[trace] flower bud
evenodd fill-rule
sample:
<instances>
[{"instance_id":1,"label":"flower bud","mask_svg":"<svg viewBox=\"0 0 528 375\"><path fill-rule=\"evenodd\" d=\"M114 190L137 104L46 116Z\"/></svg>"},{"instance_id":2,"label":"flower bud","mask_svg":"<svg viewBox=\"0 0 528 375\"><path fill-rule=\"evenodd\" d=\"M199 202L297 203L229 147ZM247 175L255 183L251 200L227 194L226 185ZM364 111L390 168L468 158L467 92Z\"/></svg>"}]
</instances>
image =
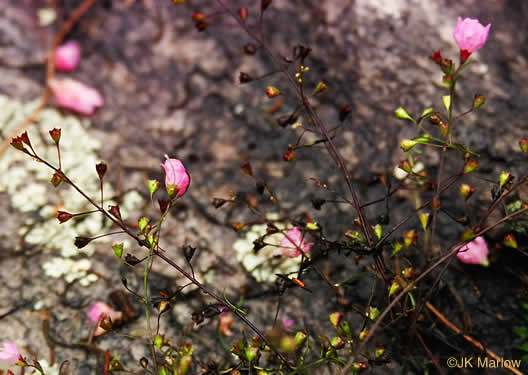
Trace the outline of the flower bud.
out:
<instances>
[{"instance_id":1,"label":"flower bud","mask_svg":"<svg viewBox=\"0 0 528 375\"><path fill-rule=\"evenodd\" d=\"M415 243L418 238L418 234L413 228L412 230L406 231L403 233L404 243L406 247L409 247Z\"/></svg>"},{"instance_id":2,"label":"flower bud","mask_svg":"<svg viewBox=\"0 0 528 375\"><path fill-rule=\"evenodd\" d=\"M105 174L107 170L107 165L103 162L101 162L96 165L96 170L100 180L103 180Z\"/></svg>"},{"instance_id":3,"label":"flower bud","mask_svg":"<svg viewBox=\"0 0 528 375\"><path fill-rule=\"evenodd\" d=\"M375 320L380 314L380 312L378 308L377 307L369 306L366 315L370 320Z\"/></svg>"},{"instance_id":4,"label":"flower bud","mask_svg":"<svg viewBox=\"0 0 528 375\"><path fill-rule=\"evenodd\" d=\"M73 215L67 212L63 211L58 211L57 216L58 219L60 223L61 224L69 220L73 217Z\"/></svg>"},{"instance_id":5,"label":"flower bud","mask_svg":"<svg viewBox=\"0 0 528 375\"><path fill-rule=\"evenodd\" d=\"M58 187L63 181L62 173L56 172L55 172L52 177L50 181L51 183L54 187Z\"/></svg>"},{"instance_id":6,"label":"flower bud","mask_svg":"<svg viewBox=\"0 0 528 375\"><path fill-rule=\"evenodd\" d=\"M167 300L161 300L158 305L157 308L160 314L161 314L169 310L171 305L170 306L170 302Z\"/></svg>"},{"instance_id":7,"label":"flower bud","mask_svg":"<svg viewBox=\"0 0 528 375\"><path fill-rule=\"evenodd\" d=\"M23 142L20 136L16 137L15 137L12 139L10 144L15 148L26 153L28 153L23 144Z\"/></svg>"},{"instance_id":8,"label":"flower bud","mask_svg":"<svg viewBox=\"0 0 528 375\"><path fill-rule=\"evenodd\" d=\"M433 113L433 108L427 108L425 109L424 110L421 115L421 118L423 118L428 115Z\"/></svg>"},{"instance_id":9,"label":"flower bud","mask_svg":"<svg viewBox=\"0 0 528 375\"><path fill-rule=\"evenodd\" d=\"M341 337L337 336L332 339L330 343L331 346L336 349L340 349L344 347L346 343L345 342Z\"/></svg>"},{"instance_id":10,"label":"flower bud","mask_svg":"<svg viewBox=\"0 0 528 375\"><path fill-rule=\"evenodd\" d=\"M164 344L164 340L165 341L163 336L158 334L154 338L154 343L156 347L160 350Z\"/></svg>"},{"instance_id":11,"label":"flower bud","mask_svg":"<svg viewBox=\"0 0 528 375\"><path fill-rule=\"evenodd\" d=\"M88 237L79 236L75 238L74 245L78 248L80 249L83 248L89 244L93 239Z\"/></svg>"},{"instance_id":12,"label":"flower bud","mask_svg":"<svg viewBox=\"0 0 528 375\"><path fill-rule=\"evenodd\" d=\"M306 333L300 331L296 333L295 338L295 342L297 346L299 346L303 344L306 341L307 337Z\"/></svg>"},{"instance_id":13,"label":"flower bud","mask_svg":"<svg viewBox=\"0 0 528 375\"><path fill-rule=\"evenodd\" d=\"M29 137L27 131L26 131L19 136L22 142L31 147L31 143L29 139Z\"/></svg>"},{"instance_id":14,"label":"flower bud","mask_svg":"<svg viewBox=\"0 0 528 375\"><path fill-rule=\"evenodd\" d=\"M509 172L502 171L500 175L499 183L499 187L501 190L511 182L514 178Z\"/></svg>"},{"instance_id":15,"label":"flower bud","mask_svg":"<svg viewBox=\"0 0 528 375\"><path fill-rule=\"evenodd\" d=\"M441 122L439 125L442 136L446 137L448 133L449 128L449 124L444 122Z\"/></svg>"},{"instance_id":16,"label":"flower bud","mask_svg":"<svg viewBox=\"0 0 528 375\"><path fill-rule=\"evenodd\" d=\"M395 114L397 118L402 119L407 119L413 121L413 119L407 112L403 107L400 107L395 110Z\"/></svg>"},{"instance_id":17,"label":"flower bud","mask_svg":"<svg viewBox=\"0 0 528 375\"><path fill-rule=\"evenodd\" d=\"M354 364L353 362L352 368L354 371L358 373L363 371L367 369L368 369L368 365L366 363L362 362L355 362Z\"/></svg>"},{"instance_id":18,"label":"flower bud","mask_svg":"<svg viewBox=\"0 0 528 375\"><path fill-rule=\"evenodd\" d=\"M440 51L438 50L434 52L429 58L433 61L439 65L442 61L442 57Z\"/></svg>"},{"instance_id":19,"label":"flower bud","mask_svg":"<svg viewBox=\"0 0 528 375\"><path fill-rule=\"evenodd\" d=\"M415 275L416 277L416 271L411 267L410 267L403 269L401 272L404 278L408 279L412 279Z\"/></svg>"},{"instance_id":20,"label":"flower bud","mask_svg":"<svg viewBox=\"0 0 528 375\"><path fill-rule=\"evenodd\" d=\"M434 113L429 117L429 121L433 124L438 125L442 122L440 117L435 113Z\"/></svg>"},{"instance_id":21,"label":"flower bud","mask_svg":"<svg viewBox=\"0 0 528 375\"><path fill-rule=\"evenodd\" d=\"M505 246L516 249L518 248L518 245L516 239L513 234L509 234L505 236L503 242Z\"/></svg>"},{"instance_id":22,"label":"flower bud","mask_svg":"<svg viewBox=\"0 0 528 375\"><path fill-rule=\"evenodd\" d=\"M242 21L247 21L246 20L248 16L248 8L244 7L238 9L238 13Z\"/></svg>"},{"instance_id":23,"label":"flower bud","mask_svg":"<svg viewBox=\"0 0 528 375\"><path fill-rule=\"evenodd\" d=\"M192 14L192 19L195 23L202 22L206 20L206 15L200 12L196 11Z\"/></svg>"},{"instance_id":24,"label":"flower bud","mask_svg":"<svg viewBox=\"0 0 528 375\"><path fill-rule=\"evenodd\" d=\"M118 243L120 244L116 244L112 245L112 248L116 257L120 259L122 256L124 245L123 243Z\"/></svg>"},{"instance_id":25,"label":"flower bud","mask_svg":"<svg viewBox=\"0 0 528 375\"><path fill-rule=\"evenodd\" d=\"M183 356L182 356L179 362L179 370L178 375L184 375L188 374L188 372L191 366L192 362L192 356L188 354Z\"/></svg>"},{"instance_id":26,"label":"flower bud","mask_svg":"<svg viewBox=\"0 0 528 375\"><path fill-rule=\"evenodd\" d=\"M122 219L121 216L120 209L118 205L113 205L115 206L110 206L109 211L112 215L120 220Z\"/></svg>"},{"instance_id":27,"label":"flower bud","mask_svg":"<svg viewBox=\"0 0 528 375\"><path fill-rule=\"evenodd\" d=\"M168 158L163 164L159 164L164 168L166 174L165 178L165 182L168 194L172 198L173 196L180 197L184 195L188 188L190 181L190 177L185 168L180 160Z\"/></svg>"},{"instance_id":28,"label":"flower bud","mask_svg":"<svg viewBox=\"0 0 528 375\"><path fill-rule=\"evenodd\" d=\"M134 266L140 263L142 261L135 256L127 253L125 256L125 262L130 265L133 266Z\"/></svg>"},{"instance_id":29,"label":"flower bud","mask_svg":"<svg viewBox=\"0 0 528 375\"><path fill-rule=\"evenodd\" d=\"M359 336L359 340L364 340L368 335L369 331L368 330L364 330L360 332Z\"/></svg>"},{"instance_id":30,"label":"flower bud","mask_svg":"<svg viewBox=\"0 0 528 375\"><path fill-rule=\"evenodd\" d=\"M161 185L161 183L157 180L148 180L147 185L151 198L151 200L153 196L157 191Z\"/></svg>"},{"instance_id":31,"label":"flower bud","mask_svg":"<svg viewBox=\"0 0 528 375\"><path fill-rule=\"evenodd\" d=\"M293 160L295 156L295 151L294 149L290 149L289 151L283 154L283 160L288 162Z\"/></svg>"},{"instance_id":32,"label":"flower bud","mask_svg":"<svg viewBox=\"0 0 528 375\"><path fill-rule=\"evenodd\" d=\"M376 224L378 225L372 226L373 231L375 235L378 240L381 239L382 235L382 226L380 224Z\"/></svg>"},{"instance_id":33,"label":"flower bud","mask_svg":"<svg viewBox=\"0 0 528 375\"><path fill-rule=\"evenodd\" d=\"M462 196L464 200L465 200L469 199L471 195L475 192L475 188L468 184L462 184L460 187L460 193Z\"/></svg>"},{"instance_id":34,"label":"flower bud","mask_svg":"<svg viewBox=\"0 0 528 375\"><path fill-rule=\"evenodd\" d=\"M478 161L470 159L470 160L467 161L464 168L464 174L467 174L472 172L478 169Z\"/></svg>"},{"instance_id":35,"label":"flower bud","mask_svg":"<svg viewBox=\"0 0 528 375\"><path fill-rule=\"evenodd\" d=\"M149 227L150 219L146 217L142 217L138 222L138 226L141 232L141 233L148 234L150 228Z\"/></svg>"},{"instance_id":36,"label":"flower bud","mask_svg":"<svg viewBox=\"0 0 528 375\"><path fill-rule=\"evenodd\" d=\"M453 77L451 73L453 72L453 64L452 60L444 58L441 62L440 64L441 70L445 73L446 73L443 79L444 79L444 84L446 80L452 83L453 79Z\"/></svg>"},{"instance_id":37,"label":"flower bud","mask_svg":"<svg viewBox=\"0 0 528 375\"><path fill-rule=\"evenodd\" d=\"M392 244L393 250L391 253L391 256L393 256L397 254L403 250L403 245L399 242L395 242Z\"/></svg>"},{"instance_id":38,"label":"flower bud","mask_svg":"<svg viewBox=\"0 0 528 375\"><path fill-rule=\"evenodd\" d=\"M258 347L250 346L245 349L245 356L248 362L250 362L250 363L254 361L260 356L260 352Z\"/></svg>"},{"instance_id":39,"label":"flower bud","mask_svg":"<svg viewBox=\"0 0 528 375\"><path fill-rule=\"evenodd\" d=\"M50 130L49 133L54 142L58 145L60 141L61 135L61 129L53 128L55 129Z\"/></svg>"},{"instance_id":40,"label":"flower bud","mask_svg":"<svg viewBox=\"0 0 528 375\"><path fill-rule=\"evenodd\" d=\"M420 213L419 216L420 223L421 223L424 230L425 231L426 231L429 225L431 220L431 216L430 213Z\"/></svg>"},{"instance_id":41,"label":"flower bud","mask_svg":"<svg viewBox=\"0 0 528 375\"><path fill-rule=\"evenodd\" d=\"M451 97L450 95L446 95L442 97L442 101L446 110L447 111L449 112L451 105Z\"/></svg>"},{"instance_id":42,"label":"flower bud","mask_svg":"<svg viewBox=\"0 0 528 375\"><path fill-rule=\"evenodd\" d=\"M406 152L413 148L413 147L420 142L416 142L418 141L408 139L404 139L403 141L402 139L400 146L403 151Z\"/></svg>"},{"instance_id":43,"label":"flower bud","mask_svg":"<svg viewBox=\"0 0 528 375\"><path fill-rule=\"evenodd\" d=\"M473 109L477 109L481 107L485 102L486 100L484 96L476 94L473 101Z\"/></svg>"},{"instance_id":44,"label":"flower bud","mask_svg":"<svg viewBox=\"0 0 528 375\"><path fill-rule=\"evenodd\" d=\"M246 225L245 223L237 222L233 222L231 225L234 231L237 232L238 232L243 229Z\"/></svg>"},{"instance_id":45,"label":"flower bud","mask_svg":"<svg viewBox=\"0 0 528 375\"><path fill-rule=\"evenodd\" d=\"M265 91L268 98L272 98L277 96L280 95L280 91L276 88L272 86L268 86Z\"/></svg>"},{"instance_id":46,"label":"flower bud","mask_svg":"<svg viewBox=\"0 0 528 375\"><path fill-rule=\"evenodd\" d=\"M526 154L528 157L528 138L525 137L519 141L519 145L522 152Z\"/></svg>"},{"instance_id":47,"label":"flower bud","mask_svg":"<svg viewBox=\"0 0 528 375\"><path fill-rule=\"evenodd\" d=\"M343 314L339 312L335 312L331 314L330 315L329 317L330 321L335 328L337 328L341 322L343 318Z\"/></svg>"},{"instance_id":48,"label":"flower bud","mask_svg":"<svg viewBox=\"0 0 528 375\"><path fill-rule=\"evenodd\" d=\"M288 352L294 352L297 347L294 336L286 335L281 338L280 342L280 346L281 350Z\"/></svg>"},{"instance_id":49,"label":"flower bud","mask_svg":"<svg viewBox=\"0 0 528 375\"><path fill-rule=\"evenodd\" d=\"M323 82L319 82L316 87L312 95L315 96L319 94L327 91L328 89L327 85Z\"/></svg>"},{"instance_id":50,"label":"flower bud","mask_svg":"<svg viewBox=\"0 0 528 375\"><path fill-rule=\"evenodd\" d=\"M396 280L394 280L391 285L389 289L389 297L401 290L401 286L400 285Z\"/></svg>"}]
</instances>

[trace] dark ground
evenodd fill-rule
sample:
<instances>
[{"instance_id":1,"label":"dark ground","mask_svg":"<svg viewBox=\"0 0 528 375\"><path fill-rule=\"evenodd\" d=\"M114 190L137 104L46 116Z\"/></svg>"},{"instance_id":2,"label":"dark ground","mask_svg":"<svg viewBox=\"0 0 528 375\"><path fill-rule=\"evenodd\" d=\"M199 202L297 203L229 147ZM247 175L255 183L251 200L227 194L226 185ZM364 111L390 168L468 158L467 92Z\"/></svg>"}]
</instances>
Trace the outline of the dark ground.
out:
<instances>
[{"instance_id":1,"label":"dark ground","mask_svg":"<svg viewBox=\"0 0 528 375\"><path fill-rule=\"evenodd\" d=\"M159 164L165 153L182 160L192 175L192 187L168 222L165 248L175 250L187 243L199 248L195 267L201 276L215 269L214 288L236 297L243 286L250 290L246 306L255 325L269 330L275 311L277 298L261 294L273 286L256 283L239 264L232 249L234 240L245 235L230 230L231 221L249 221L255 218L244 208L215 210L210 204L212 197L228 197L229 191L250 192L257 198L253 181L240 172L239 166L249 159L257 175L266 180L278 195L283 211L293 216L306 212L322 225L329 238L340 239L356 215L349 206L325 204L320 212L312 209L310 198L325 195L309 178L316 177L342 192L345 182L323 147L299 150L293 163L282 162L282 155L297 135L276 125L275 116L263 110L270 102L262 92L268 84L285 87L279 76L243 87L235 81L241 70L258 76L271 70L270 61L260 52L254 57L243 55L242 46L248 41L243 32L226 21L200 34L194 29L190 17L194 10L212 14L215 2L191 1L176 7L169 1L108 1L94 6L68 36L82 43L83 57L80 67L70 75L99 89L105 98L105 106L92 117L88 133L103 144L96 154L110 165L109 178L117 193L136 188L146 199L146 178L163 178ZM506 169L519 176L527 170L516 151L518 139L527 135L528 66L527 31L528 3L521 1L376 1L309 1L297 2L275 1L266 16L265 27L270 44L283 55L298 43L314 48L309 60L312 81L323 80L332 90L318 102L318 111L329 125L337 122L339 104L350 104L352 111L336 141L357 184L363 201L383 196L383 189L369 183L379 172L390 172L404 156L398 146L401 139L414 136L410 125L395 119L392 112L400 105L415 114L430 106L441 107L440 74L427 57L438 48L445 55L458 56L451 34L458 16L472 17L493 25L488 43L474 58L475 62L458 88L463 101L478 92L489 98L482 110L459 123L458 135L470 148L482 155L480 175L468 181L479 188L471 206L476 217L490 202L490 184L481 178L496 180L499 172ZM83 307L95 299L107 300L111 290L120 289L120 277L125 274L132 286L141 285L141 269L134 273L122 266L103 244L91 258L94 270L104 277L87 287L44 276L40 266L53 256L53 243L43 245L47 250L30 257L11 254L20 239L16 229L29 214L17 214L9 193L0 194L0 204L9 223L1 230L0 315L21 304L22 308L0 320L0 340L8 339L49 360L49 345L54 346L57 361L71 359L74 374L97 374L96 355L50 343L43 335L43 322L49 322L50 334L61 342L80 337L88 331L83 325ZM464 266L455 259L431 297L431 302L453 322L505 359L520 359L521 353L511 327L528 324L526 314L522 315L521 303L528 300L525 256L493 245L502 238L500 230L489 235L491 266L486 268ZM58 23L44 28L37 25L36 12L45 2L1 0L0 17L0 93L24 102L38 98L44 85L44 58L58 28ZM327 313L344 309L316 273L310 273L304 282L315 287L313 294L290 290L280 316L296 319L296 329L306 329L315 336L332 333ZM436 372L418 342L409 344L405 326L393 325L372 341L387 348L389 364L371 368L370 374ZM478 353L471 345L426 313L417 329L446 372L446 358ZM126 367L138 369L137 360L147 354L144 342L107 334L96 342L103 349L117 350ZM353 308L364 308L370 296L373 277L363 277L345 287L346 317L359 332L362 320ZM190 319L189 312L201 306L204 296L191 292L161 324L168 337L177 337ZM356 266L351 255L334 254L319 265L335 282L365 270L372 260L365 258ZM206 339L196 356L201 360L229 358L215 342L215 321L190 335ZM441 248L457 242L464 228L441 214L438 228ZM157 262L151 284L154 293L182 281L173 270ZM400 196L391 203L391 226L408 213L412 203ZM431 152L423 159L431 175L435 177L439 154ZM59 21L66 17L80 2L59 2ZM144 318L122 327L121 333L137 333L144 329ZM499 369L457 370L452 373L507 373ZM461 206L454 200L444 203L447 210L461 215ZM374 305L387 305L380 283ZM277 210L263 197L259 207L264 213ZM33 308L40 300L49 310L49 317ZM366 211L373 218L383 212L381 207ZM322 368L312 373L334 373L332 369ZM418 247L408 258L420 259ZM168 251L174 259L182 259L176 250ZM520 245L526 250L527 238L519 238ZM294 108L288 100L281 111ZM236 322L235 333L245 328ZM247 2L230 2L234 8Z\"/></svg>"}]
</instances>

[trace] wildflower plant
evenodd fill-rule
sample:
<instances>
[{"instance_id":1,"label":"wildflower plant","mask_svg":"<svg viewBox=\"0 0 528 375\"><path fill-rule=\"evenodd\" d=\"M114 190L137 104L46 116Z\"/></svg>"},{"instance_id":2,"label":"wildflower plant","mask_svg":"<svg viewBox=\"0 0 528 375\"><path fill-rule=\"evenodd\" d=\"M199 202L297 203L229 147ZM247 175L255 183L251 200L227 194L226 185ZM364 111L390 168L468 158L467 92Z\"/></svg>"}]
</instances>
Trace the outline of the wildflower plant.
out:
<instances>
[{"instance_id":1,"label":"wildflower plant","mask_svg":"<svg viewBox=\"0 0 528 375\"><path fill-rule=\"evenodd\" d=\"M141 272L142 290L135 290L123 276L123 288L143 307L146 326L144 337L151 357L141 359L139 365L150 373L186 375L194 370L209 373L303 374L325 366L340 371L358 373L389 362L389 344L380 344L382 327L400 324L420 344L434 366L442 373L440 363L423 339L417 327L425 309L457 333L461 332L431 302L431 294L448 268L456 256L464 264L493 267L493 252L485 237L490 230L525 215L528 210L525 201L509 208L501 218L490 224L486 221L527 179L526 175L517 178L507 171L500 173L493 184L493 201L477 218L468 214L475 190L470 179L479 169L479 154L465 144L458 131L469 114L477 113L487 100L479 92L469 99L457 96L457 86L474 53L485 45L492 25L482 26L478 20L459 18L453 36L460 51L459 65L437 51L429 57L442 73L445 91L439 97L442 106L425 108L415 115L400 105L393 114L414 129L417 136L398 142L407 157L396 165L387 166L399 182L393 187L391 173L380 174L376 181L388 191L384 196L365 202L335 139L342 125L329 126L313 103L313 99L331 92L332 88L310 70L311 47L302 45L292 46L290 55L284 57L270 45L264 32L264 16L272 7L272 0L261 0L259 7L234 9L224 0L215 0L218 11L212 14L197 10L190 16L197 32L208 32L221 25L223 18L236 25L245 39L244 53L257 59L257 52L264 54L272 66L270 74L238 73L239 84L250 85L276 74L282 78L277 85L266 84L261 92L263 100L288 101L294 110L275 119L279 127L296 132L296 141L282 151L282 163L293 163L306 152L325 151L341 173L345 193L331 185L312 178L324 198L312 201L313 211L319 211L324 204L343 204L355 217L339 239L311 216L313 212L291 213L283 208L280 194L254 171L250 160L241 165L241 172L250 177L258 195L270 202L275 211L270 210L249 194L234 194L228 198L214 198L211 203L217 210L230 206L252 216L249 220L232 222L231 227L241 237L233 246L237 258L252 278L261 283L275 283L268 293L277 298L274 320L264 329L256 324L246 303L246 291L234 296L206 284L193 268L196 248L183 245L180 257L174 258L165 246L163 238L169 215L195 186L190 184L191 173L181 160L167 156L162 164L165 181L149 180L142 187L156 213L130 219L121 205L108 199L106 180L114 168L104 162L94 163L90 172L97 180L96 191L86 189L72 178L64 162L64 135L59 128L48 129L53 152L42 152L42 145L25 131L10 141L15 149L48 168L50 183L57 189L70 188L90 204L90 208L77 211L66 206L55 214L62 228L71 224L77 216L100 217L106 224L71 239L78 251L101 239L116 236L127 236L142 252L139 257L130 253L130 244L117 242L107 248L124 266ZM333 296L342 310L331 313L324 322L329 330L315 335L309 328L295 325L302 319L280 324L281 304L293 293L311 296L317 287ZM58 104L83 114L91 114L104 103L99 93L70 79L48 81ZM191 287L207 297L207 302L192 312L182 339L167 337L160 329L160 322L182 294ZM224 364L197 360L189 330L217 318L218 342L229 357ZM115 323L127 320L124 313L99 300L87 310L87 318L93 327L91 337L112 333ZM439 237L440 218L449 194L454 194L464 208L466 216L456 221L464 227L459 237L449 239L447 246ZM185 278L185 284L153 296L150 287L153 261L161 261ZM412 204L408 215L396 223L391 223L390 203L392 196L404 190ZM373 282L366 301L347 301L346 289L358 279L369 277ZM127 371L117 356L105 351L105 371ZM8 342L0 357L22 365L28 365ZM439 166L434 175L424 161L423 153L439 152ZM501 358L468 335L464 339L492 358ZM335 108L341 124L352 112L349 106L342 105ZM344 267L347 277L341 281L332 280L332 268ZM518 244L512 233L504 237L504 245L517 250ZM385 215L372 217L369 207L384 204ZM365 264L366 273L351 274L353 265ZM520 140L521 151L526 154L526 142ZM331 264L330 257L339 257L338 265ZM150 322L153 314L158 318L156 327ZM32 366L44 374L36 360ZM428 280L430 289L420 288ZM313 275L323 282L317 286Z\"/></svg>"}]
</instances>

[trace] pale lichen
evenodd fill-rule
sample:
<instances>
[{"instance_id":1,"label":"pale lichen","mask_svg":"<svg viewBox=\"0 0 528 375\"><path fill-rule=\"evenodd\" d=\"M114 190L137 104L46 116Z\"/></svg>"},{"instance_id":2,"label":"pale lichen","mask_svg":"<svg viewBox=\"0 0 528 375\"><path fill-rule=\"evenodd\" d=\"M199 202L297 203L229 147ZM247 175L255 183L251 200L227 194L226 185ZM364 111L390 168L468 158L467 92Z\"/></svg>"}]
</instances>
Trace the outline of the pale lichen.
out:
<instances>
[{"instance_id":1,"label":"pale lichen","mask_svg":"<svg viewBox=\"0 0 528 375\"><path fill-rule=\"evenodd\" d=\"M51 277L64 277L69 283L77 279L85 285L96 280L96 276L90 273L91 263L89 259L72 260L67 258L91 256L95 250L93 242L80 250L74 246L74 237L79 236L91 236L103 233L110 229L110 224L101 218L100 214L88 215L61 225L56 218L57 211L62 210L75 213L94 209L73 187L63 184L55 189L49 182L53 172L42 164L37 162L23 153L14 149L8 149L0 158L0 192L6 192L10 198L11 206L22 213L26 213L24 222L18 233L23 236L26 244L39 247L45 252L60 253L60 257L55 257L43 264L44 272ZM37 123L27 129L33 147L39 156L54 165L58 164L56 147L49 135L48 131L54 128L61 128L62 134L60 142L61 148L62 168L66 175L80 187L90 197L98 198L100 182L94 166L100 161L96 152L101 146L101 142L87 131L90 125L89 121L70 116L64 116L54 109L46 108L40 112ZM0 124L4 135L11 134L16 128L37 106L39 102L23 103L0 95ZM142 197L136 192L130 192L124 196L120 207L123 217L139 203ZM110 184L104 183L105 197L113 196L115 193ZM116 203L111 201L105 201L105 207Z\"/></svg>"}]
</instances>

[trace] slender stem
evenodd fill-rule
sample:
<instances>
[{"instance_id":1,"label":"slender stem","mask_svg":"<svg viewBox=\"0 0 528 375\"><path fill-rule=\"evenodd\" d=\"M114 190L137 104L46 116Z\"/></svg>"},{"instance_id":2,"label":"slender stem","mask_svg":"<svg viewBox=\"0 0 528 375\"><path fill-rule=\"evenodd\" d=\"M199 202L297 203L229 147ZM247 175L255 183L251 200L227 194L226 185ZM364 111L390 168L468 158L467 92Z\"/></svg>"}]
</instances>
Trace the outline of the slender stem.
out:
<instances>
[{"instance_id":1,"label":"slender stem","mask_svg":"<svg viewBox=\"0 0 528 375\"><path fill-rule=\"evenodd\" d=\"M360 221L361 227L367 241L369 247L373 246L372 237L372 231L365 217L355 190L351 181L350 175L344 161L336 147L326 127L319 117L317 113L310 104L308 99L304 94L301 87L297 83L295 79L288 69L280 62L262 36L256 36L238 16L225 4L223 0L217 0L217 3L238 22L239 26L243 29L246 34L254 40L268 53L274 64L278 67L294 89L299 99L303 104L309 116L321 131L322 135L326 138L329 152L339 166L343 173L345 180L353 199L354 205Z\"/></svg>"},{"instance_id":2,"label":"slender stem","mask_svg":"<svg viewBox=\"0 0 528 375\"><path fill-rule=\"evenodd\" d=\"M230 310L235 315L256 333L270 348L274 353L288 368L292 369L293 367L289 360L280 353L262 331L261 331L250 321L236 309L231 307L223 298L219 296L199 282L196 278L187 272L163 253L164 249L158 246L158 249L153 249L153 253L174 268L205 293L210 296ZM125 224L117 220L109 213L101 207L85 193L61 171L56 168L48 162L37 156L38 160L56 172L60 173L64 181L72 186L77 191L92 205L98 209L101 213L124 231L128 235L137 241L140 246L150 249L146 241L140 238L126 227Z\"/></svg>"},{"instance_id":3,"label":"slender stem","mask_svg":"<svg viewBox=\"0 0 528 375\"><path fill-rule=\"evenodd\" d=\"M392 301L378 317L373 326L369 329L369 333L367 335L357 348L353 356L352 356L344 370L345 373L352 365L359 352L360 353L371 338L372 338L384 319L396 304L402 298L410 291L414 288L414 286L429 274L441 264L458 252L459 248L464 243L458 243L453 246L449 252L442 256L433 264L423 272L414 280L407 285ZM517 211L507 216L490 226L477 233L476 236L481 235L502 223L528 211L528 207Z\"/></svg>"}]
</instances>

